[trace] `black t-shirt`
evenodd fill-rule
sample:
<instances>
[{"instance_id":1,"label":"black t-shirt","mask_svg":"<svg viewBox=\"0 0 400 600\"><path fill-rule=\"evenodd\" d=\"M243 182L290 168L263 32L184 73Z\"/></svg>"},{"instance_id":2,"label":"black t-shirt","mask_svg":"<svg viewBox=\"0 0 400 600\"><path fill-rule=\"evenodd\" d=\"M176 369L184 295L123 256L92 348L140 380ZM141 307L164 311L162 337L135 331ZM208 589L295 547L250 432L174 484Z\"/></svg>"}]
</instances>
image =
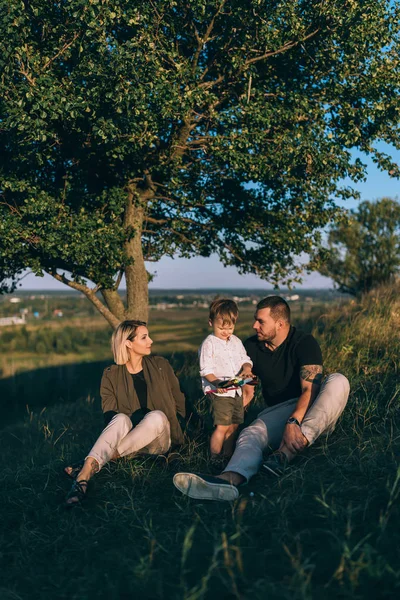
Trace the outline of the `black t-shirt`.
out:
<instances>
[{"instance_id":1,"label":"black t-shirt","mask_svg":"<svg viewBox=\"0 0 400 600\"><path fill-rule=\"evenodd\" d=\"M300 367L307 365L322 365L322 354L319 344L311 334L306 334L291 326L288 336L284 342L273 351L268 348L263 341L259 341L256 335L247 339L244 344L246 350L253 363L253 373L260 379L263 396L267 406L272 406L293 398L297 398L301 395L300 372Z\"/></svg>"},{"instance_id":2,"label":"black t-shirt","mask_svg":"<svg viewBox=\"0 0 400 600\"><path fill-rule=\"evenodd\" d=\"M144 376L143 370L135 374L131 374L133 380L133 384L140 403L141 408L137 410L131 415L131 419L133 426L137 425L149 411L147 407L147 385Z\"/></svg>"}]
</instances>

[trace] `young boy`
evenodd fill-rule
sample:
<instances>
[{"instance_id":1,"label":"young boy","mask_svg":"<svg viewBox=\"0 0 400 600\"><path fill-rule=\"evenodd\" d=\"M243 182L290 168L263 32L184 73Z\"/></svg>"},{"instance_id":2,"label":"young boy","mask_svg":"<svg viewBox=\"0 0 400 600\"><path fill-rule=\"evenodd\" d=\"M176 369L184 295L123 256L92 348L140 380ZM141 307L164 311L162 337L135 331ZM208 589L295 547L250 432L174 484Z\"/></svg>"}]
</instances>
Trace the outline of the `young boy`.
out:
<instances>
[{"instance_id":1,"label":"young boy","mask_svg":"<svg viewBox=\"0 0 400 600\"><path fill-rule=\"evenodd\" d=\"M211 391L208 395L210 397L215 428L210 440L210 447L212 459L221 454L228 457L233 453L235 438L235 432L244 419L244 410L242 392L241 388L227 391L217 386L221 382L234 377L245 378L253 377L251 370L253 365L240 339L233 334L239 311L236 303L228 299L217 299L210 305L209 324L214 331L203 342L199 349L200 374L202 378L202 387L205 394Z\"/></svg>"}]
</instances>

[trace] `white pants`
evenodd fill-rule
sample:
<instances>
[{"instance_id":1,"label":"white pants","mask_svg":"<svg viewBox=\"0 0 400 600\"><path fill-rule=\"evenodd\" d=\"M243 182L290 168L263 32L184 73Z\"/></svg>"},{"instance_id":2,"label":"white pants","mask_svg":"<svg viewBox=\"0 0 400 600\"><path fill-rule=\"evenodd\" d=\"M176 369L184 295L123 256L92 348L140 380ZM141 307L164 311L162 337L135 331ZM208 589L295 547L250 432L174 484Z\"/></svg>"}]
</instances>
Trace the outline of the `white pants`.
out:
<instances>
[{"instance_id":1,"label":"white pants","mask_svg":"<svg viewBox=\"0 0 400 600\"><path fill-rule=\"evenodd\" d=\"M126 415L121 413L114 416L113 418L103 431L87 456L95 459L99 465L99 470L117 453L121 457L140 452L144 454L161 454L169 450L171 444L170 433L170 425L168 419L164 413L158 410L153 410L146 414L136 427L132 428L131 418Z\"/></svg>"},{"instance_id":2,"label":"white pants","mask_svg":"<svg viewBox=\"0 0 400 600\"><path fill-rule=\"evenodd\" d=\"M287 419L291 416L299 398L294 398L264 410L258 415L257 419L242 431L238 439L234 453L224 471L238 473L248 480L258 472L263 459L263 452L268 449L272 451L279 448L282 438ZM308 410L301 425L301 431L311 445L322 433L328 433L332 432L347 403L350 387L347 378L339 373L335 373L326 378L321 387L320 392Z\"/></svg>"}]
</instances>

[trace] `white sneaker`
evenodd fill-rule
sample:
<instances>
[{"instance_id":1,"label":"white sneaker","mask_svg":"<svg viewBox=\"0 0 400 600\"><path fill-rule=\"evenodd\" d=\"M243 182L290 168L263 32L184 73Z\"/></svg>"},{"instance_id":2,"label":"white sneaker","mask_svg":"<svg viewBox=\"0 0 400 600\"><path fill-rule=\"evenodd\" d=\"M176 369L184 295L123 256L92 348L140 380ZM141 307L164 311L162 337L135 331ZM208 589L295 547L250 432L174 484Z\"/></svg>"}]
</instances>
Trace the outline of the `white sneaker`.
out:
<instances>
[{"instance_id":1,"label":"white sneaker","mask_svg":"<svg viewBox=\"0 0 400 600\"><path fill-rule=\"evenodd\" d=\"M180 492L194 499L226 501L230 502L236 500L239 496L239 492L237 487L219 478L208 475L189 473L176 473L173 478L173 484Z\"/></svg>"}]
</instances>

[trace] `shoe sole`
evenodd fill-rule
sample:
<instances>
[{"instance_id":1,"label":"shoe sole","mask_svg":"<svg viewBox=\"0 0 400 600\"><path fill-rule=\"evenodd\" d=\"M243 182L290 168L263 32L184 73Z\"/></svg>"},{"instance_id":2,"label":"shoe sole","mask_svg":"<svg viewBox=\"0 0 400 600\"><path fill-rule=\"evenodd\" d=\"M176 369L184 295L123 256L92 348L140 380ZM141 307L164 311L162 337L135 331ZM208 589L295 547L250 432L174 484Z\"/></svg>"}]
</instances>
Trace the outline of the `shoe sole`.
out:
<instances>
[{"instance_id":1,"label":"shoe sole","mask_svg":"<svg viewBox=\"0 0 400 600\"><path fill-rule=\"evenodd\" d=\"M177 473L173 478L173 484L180 492L189 497L195 499L225 501L231 502L235 500L239 497L239 491L235 486L227 484L221 484L211 483L194 474L186 473Z\"/></svg>"}]
</instances>

